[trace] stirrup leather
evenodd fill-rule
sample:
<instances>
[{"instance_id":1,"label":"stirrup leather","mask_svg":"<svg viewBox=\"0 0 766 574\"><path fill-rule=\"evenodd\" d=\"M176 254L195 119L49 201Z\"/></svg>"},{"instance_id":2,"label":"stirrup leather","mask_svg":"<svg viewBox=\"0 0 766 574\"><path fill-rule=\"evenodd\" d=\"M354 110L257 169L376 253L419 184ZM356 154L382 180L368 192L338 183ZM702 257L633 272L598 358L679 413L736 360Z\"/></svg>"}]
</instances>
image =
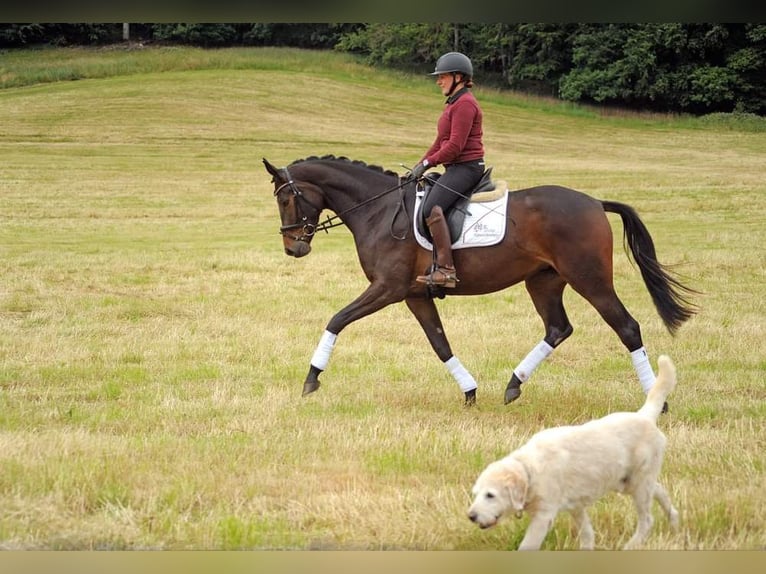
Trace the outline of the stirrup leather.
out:
<instances>
[{"instance_id":1,"label":"stirrup leather","mask_svg":"<svg viewBox=\"0 0 766 574\"><path fill-rule=\"evenodd\" d=\"M418 276L416 279L417 282L443 287L454 288L459 280L457 277L455 268L448 268L439 266L428 275Z\"/></svg>"}]
</instances>

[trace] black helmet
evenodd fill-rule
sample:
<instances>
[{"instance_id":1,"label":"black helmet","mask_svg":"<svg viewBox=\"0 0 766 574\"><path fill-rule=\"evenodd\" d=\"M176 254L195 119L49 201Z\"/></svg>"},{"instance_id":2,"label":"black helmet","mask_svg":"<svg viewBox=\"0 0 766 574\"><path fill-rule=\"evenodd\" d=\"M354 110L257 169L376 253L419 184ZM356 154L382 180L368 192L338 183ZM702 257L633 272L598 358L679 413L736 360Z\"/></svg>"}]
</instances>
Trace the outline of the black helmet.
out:
<instances>
[{"instance_id":1,"label":"black helmet","mask_svg":"<svg viewBox=\"0 0 766 574\"><path fill-rule=\"evenodd\" d=\"M448 52L439 57L436 63L435 71L429 75L436 75L453 72L459 72L469 77L473 77L473 67L470 59L462 53L456 52Z\"/></svg>"}]
</instances>

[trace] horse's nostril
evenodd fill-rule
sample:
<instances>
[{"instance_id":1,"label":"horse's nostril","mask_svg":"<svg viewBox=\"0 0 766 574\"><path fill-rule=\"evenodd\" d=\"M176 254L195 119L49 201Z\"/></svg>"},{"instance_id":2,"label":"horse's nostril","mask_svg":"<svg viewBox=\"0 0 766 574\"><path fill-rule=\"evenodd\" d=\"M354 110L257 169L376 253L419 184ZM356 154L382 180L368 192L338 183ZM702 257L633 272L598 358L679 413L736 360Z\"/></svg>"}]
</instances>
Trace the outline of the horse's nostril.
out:
<instances>
[{"instance_id":1,"label":"horse's nostril","mask_svg":"<svg viewBox=\"0 0 766 574\"><path fill-rule=\"evenodd\" d=\"M474 512L470 512L468 515L468 517L472 522L476 522L477 516L478 515Z\"/></svg>"}]
</instances>

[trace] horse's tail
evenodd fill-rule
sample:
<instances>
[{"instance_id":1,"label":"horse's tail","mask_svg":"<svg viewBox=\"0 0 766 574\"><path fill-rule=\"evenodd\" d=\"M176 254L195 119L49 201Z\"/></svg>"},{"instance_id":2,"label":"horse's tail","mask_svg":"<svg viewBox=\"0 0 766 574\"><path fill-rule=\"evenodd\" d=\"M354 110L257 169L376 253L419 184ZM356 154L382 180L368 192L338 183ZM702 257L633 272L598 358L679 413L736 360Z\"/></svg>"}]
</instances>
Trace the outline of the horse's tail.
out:
<instances>
[{"instance_id":1,"label":"horse's tail","mask_svg":"<svg viewBox=\"0 0 766 574\"><path fill-rule=\"evenodd\" d=\"M673 335L682 324L697 312L696 306L689 301L688 295L700 293L682 284L657 259L654 243L648 230L634 209L630 206L622 203L610 201L601 201L604 210L620 215L623 223L626 252L630 253L638 266L658 313L669 332Z\"/></svg>"}]
</instances>

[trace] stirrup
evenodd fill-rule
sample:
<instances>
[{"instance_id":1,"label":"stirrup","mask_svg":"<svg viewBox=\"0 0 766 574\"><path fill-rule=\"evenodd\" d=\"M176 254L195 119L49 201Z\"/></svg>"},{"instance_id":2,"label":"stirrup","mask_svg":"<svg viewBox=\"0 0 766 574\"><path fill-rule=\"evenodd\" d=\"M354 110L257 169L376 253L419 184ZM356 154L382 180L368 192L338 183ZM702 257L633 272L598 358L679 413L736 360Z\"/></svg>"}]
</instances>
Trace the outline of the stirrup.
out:
<instances>
[{"instance_id":1,"label":"stirrup","mask_svg":"<svg viewBox=\"0 0 766 574\"><path fill-rule=\"evenodd\" d=\"M427 275L417 277L416 281L420 283L425 283L429 285L444 287L449 288L454 288L459 280L456 275L456 268L437 267L437 268Z\"/></svg>"}]
</instances>

